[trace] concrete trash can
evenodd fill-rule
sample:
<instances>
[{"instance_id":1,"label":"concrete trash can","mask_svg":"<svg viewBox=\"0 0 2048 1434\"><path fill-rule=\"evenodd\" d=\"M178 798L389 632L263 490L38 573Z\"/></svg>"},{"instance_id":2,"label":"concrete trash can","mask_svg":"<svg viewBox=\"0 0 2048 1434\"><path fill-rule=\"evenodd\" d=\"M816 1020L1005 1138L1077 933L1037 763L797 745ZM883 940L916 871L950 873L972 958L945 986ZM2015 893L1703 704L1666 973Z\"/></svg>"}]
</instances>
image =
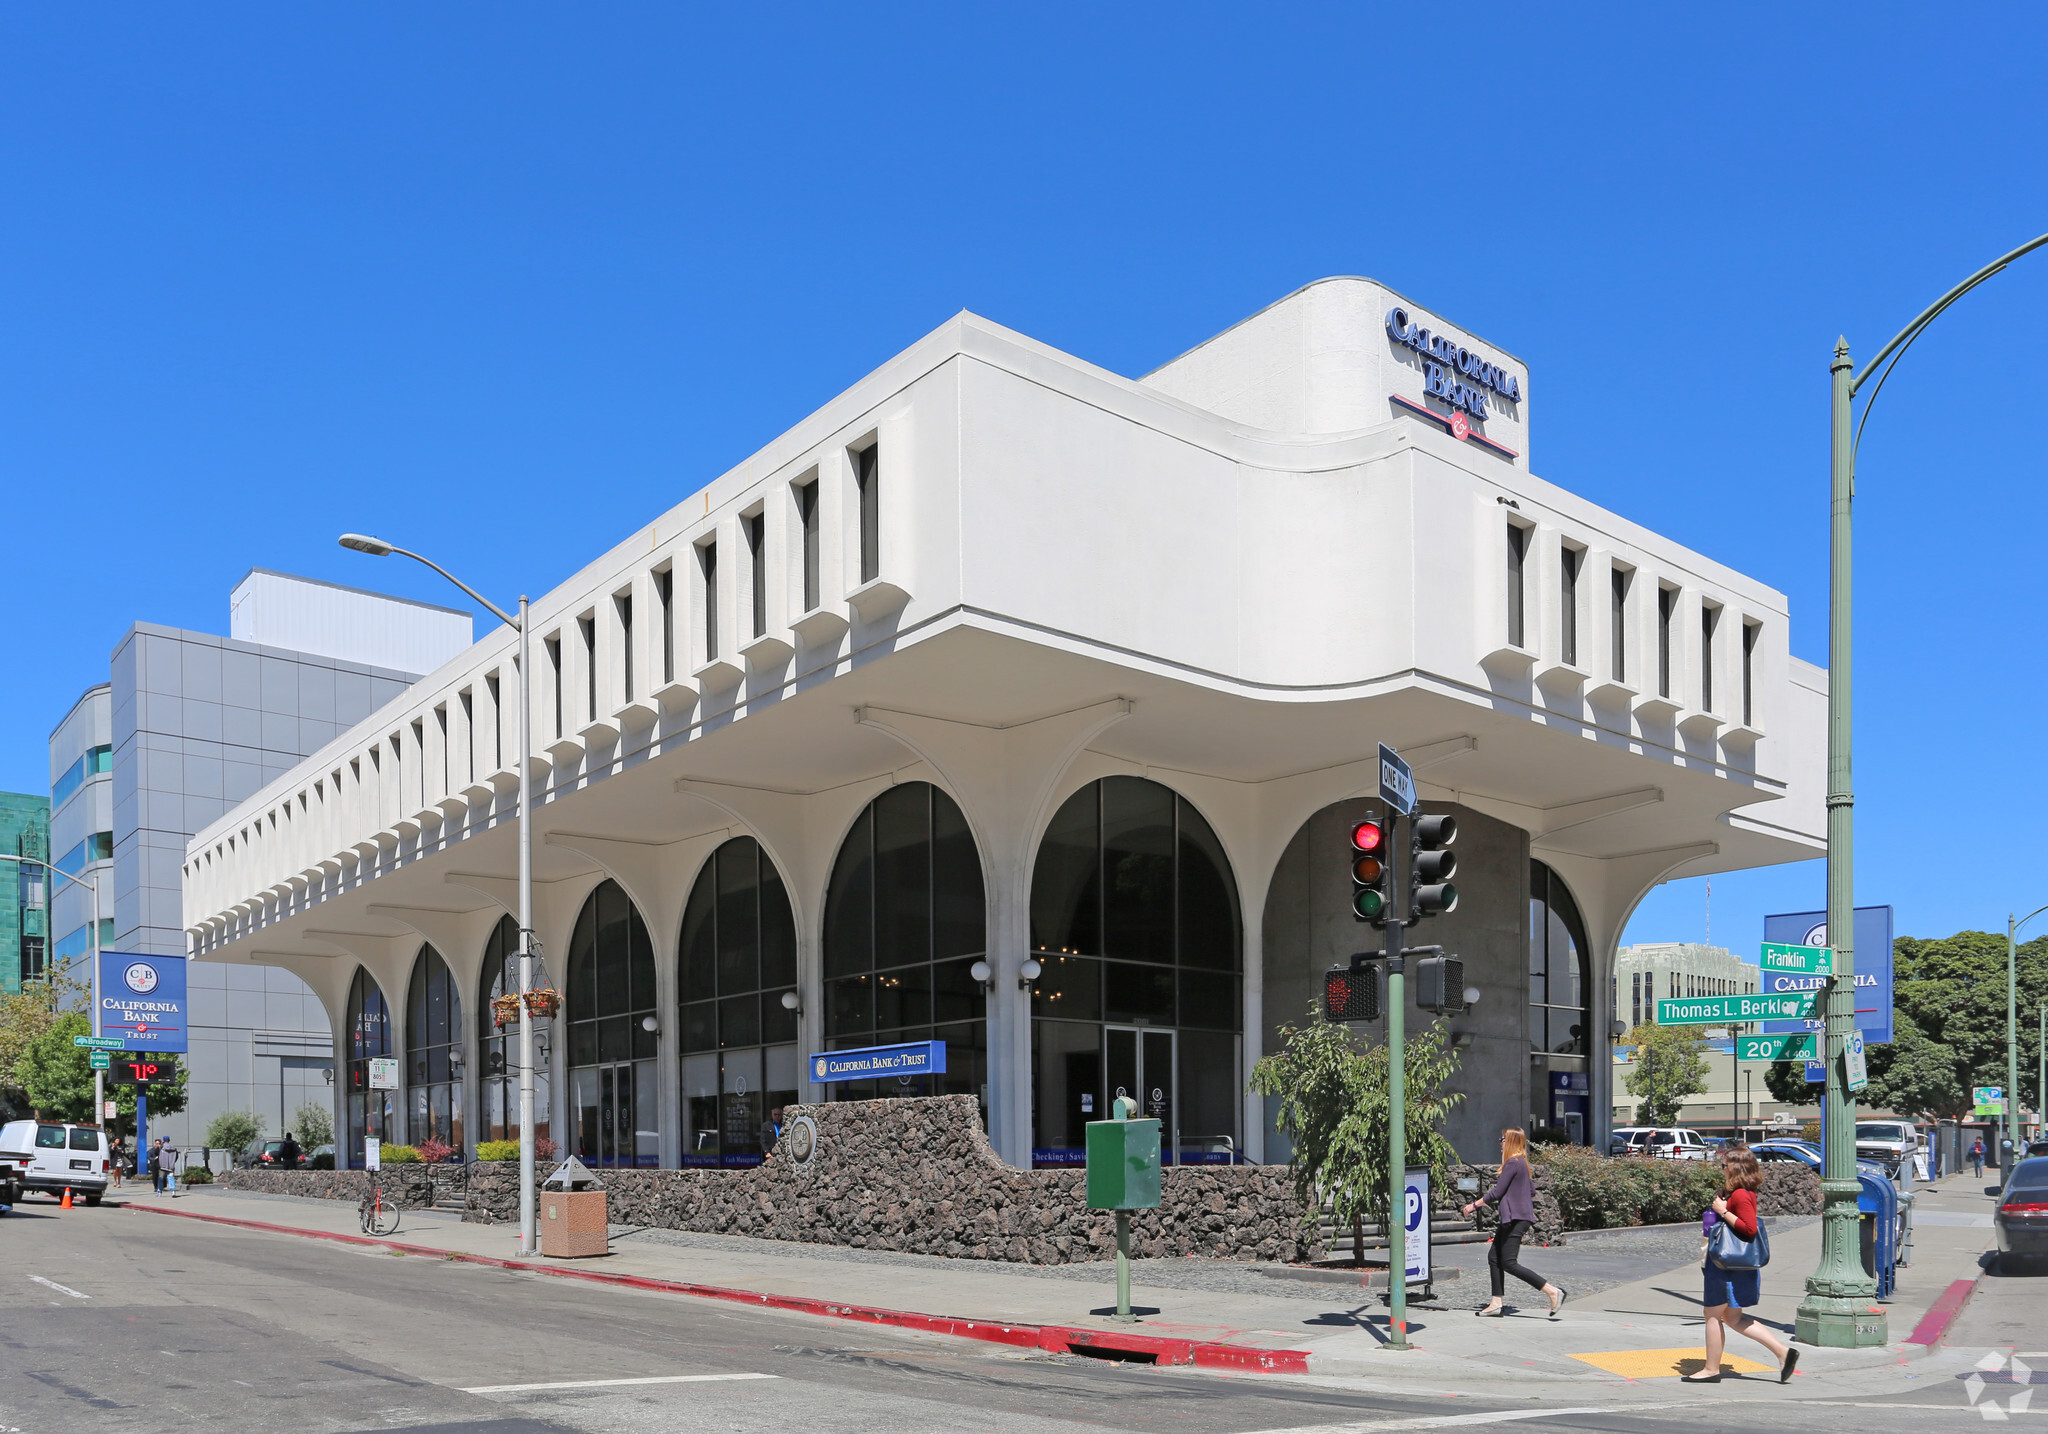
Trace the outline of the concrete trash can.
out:
<instances>
[{"instance_id":1,"label":"concrete trash can","mask_svg":"<svg viewBox=\"0 0 2048 1434\"><path fill-rule=\"evenodd\" d=\"M595 1176L573 1156L543 1182L539 1195L542 1256L557 1258L579 1258L608 1255L608 1196Z\"/></svg>"}]
</instances>

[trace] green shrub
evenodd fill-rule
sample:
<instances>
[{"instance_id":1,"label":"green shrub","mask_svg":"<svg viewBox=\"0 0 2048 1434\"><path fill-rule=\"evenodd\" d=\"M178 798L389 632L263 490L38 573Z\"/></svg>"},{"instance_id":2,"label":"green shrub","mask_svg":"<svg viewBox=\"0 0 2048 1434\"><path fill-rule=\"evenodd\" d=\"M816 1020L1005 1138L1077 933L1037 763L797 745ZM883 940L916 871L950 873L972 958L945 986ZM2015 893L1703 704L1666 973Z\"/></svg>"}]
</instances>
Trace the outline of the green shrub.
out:
<instances>
[{"instance_id":1,"label":"green shrub","mask_svg":"<svg viewBox=\"0 0 2048 1434\"><path fill-rule=\"evenodd\" d=\"M520 1143L516 1140L480 1141L476 1147L476 1159L481 1162L488 1161L510 1161L519 1159L520 1151Z\"/></svg>"},{"instance_id":2,"label":"green shrub","mask_svg":"<svg viewBox=\"0 0 2048 1434\"><path fill-rule=\"evenodd\" d=\"M1683 1222L1696 1219L1721 1190L1721 1167L1719 1161L1686 1161L1598 1155L1583 1147L1545 1147L1534 1155L1567 1230L1594 1229Z\"/></svg>"},{"instance_id":3,"label":"green shrub","mask_svg":"<svg viewBox=\"0 0 2048 1434\"><path fill-rule=\"evenodd\" d=\"M208 1184L213 1183L214 1177L208 1168L199 1166L188 1167L179 1174L179 1179L181 1183L188 1185Z\"/></svg>"},{"instance_id":4,"label":"green shrub","mask_svg":"<svg viewBox=\"0 0 2048 1434\"><path fill-rule=\"evenodd\" d=\"M312 1170L334 1170L334 1156L330 1153L324 1153L312 1157L308 1160L305 1168Z\"/></svg>"},{"instance_id":5,"label":"green shrub","mask_svg":"<svg viewBox=\"0 0 2048 1434\"><path fill-rule=\"evenodd\" d=\"M419 1163L420 1159L419 1153L414 1147L402 1145L384 1144L381 1148L381 1160L383 1164L389 1165Z\"/></svg>"}]
</instances>

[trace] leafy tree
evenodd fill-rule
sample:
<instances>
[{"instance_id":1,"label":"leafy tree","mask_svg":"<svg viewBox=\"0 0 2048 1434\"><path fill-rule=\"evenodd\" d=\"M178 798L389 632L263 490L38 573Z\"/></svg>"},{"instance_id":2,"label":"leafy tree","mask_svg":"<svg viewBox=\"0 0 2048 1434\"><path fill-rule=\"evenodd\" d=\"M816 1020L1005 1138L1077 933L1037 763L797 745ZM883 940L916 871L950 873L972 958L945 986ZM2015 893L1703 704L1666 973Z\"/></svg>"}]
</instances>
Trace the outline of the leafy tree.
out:
<instances>
[{"instance_id":1,"label":"leafy tree","mask_svg":"<svg viewBox=\"0 0 2048 1434\"><path fill-rule=\"evenodd\" d=\"M293 1117L293 1132L300 1145L309 1151L318 1146L332 1143L334 1138L332 1116L328 1108L318 1103L308 1102L297 1109Z\"/></svg>"},{"instance_id":2,"label":"leafy tree","mask_svg":"<svg viewBox=\"0 0 2048 1434\"><path fill-rule=\"evenodd\" d=\"M237 1155L262 1136L262 1123L255 1115L247 1111L227 1110L217 1115L210 1121L205 1133L205 1143L208 1147L226 1150Z\"/></svg>"},{"instance_id":3,"label":"leafy tree","mask_svg":"<svg viewBox=\"0 0 2048 1434\"><path fill-rule=\"evenodd\" d=\"M1311 1217L1326 1197L1339 1224L1350 1224L1362 1258L1362 1225L1367 1219L1386 1228L1391 1208L1389 1155L1390 1109L1388 1090L1391 1062L1384 1044L1360 1049L1347 1026L1322 1020L1318 1004L1311 1002L1304 1027L1281 1027L1279 1050L1255 1063L1250 1086L1257 1093L1281 1097L1277 1123L1293 1144L1292 1170L1297 1197ZM1407 1161L1429 1166L1436 1188L1446 1188L1457 1154L1442 1133L1442 1123L1463 1095L1443 1091L1459 1062L1440 1020L1410 1033L1405 1045Z\"/></svg>"},{"instance_id":4,"label":"leafy tree","mask_svg":"<svg viewBox=\"0 0 2048 1434\"><path fill-rule=\"evenodd\" d=\"M1825 1086L1820 1083L1808 1083L1805 1078L1805 1064L1803 1059L1798 1061L1784 1060L1772 1062L1765 1072L1766 1085L1771 1097L1782 1104L1793 1106L1819 1105ZM1879 1047L1868 1047L1867 1053L1874 1053Z\"/></svg>"},{"instance_id":5,"label":"leafy tree","mask_svg":"<svg viewBox=\"0 0 2048 1434\"><path fill-rule=\"evenodd\" d=\"M43 1118L94 1123L100 1118L93 1108L94 1077L88 1051L73 1044L73 1036L90 1034L90 1023L83 1011L58 1012L44 1032L29 1042L14 1064L14 1077L31 1107ZM188 1071L181 1060L174 1081L153 1083L149 1088L151 1114L166 1115L182 1111L186 1106ZM132 1134L136 1107L136 1086L107 1085L108 1096L115 1101L117 1113L109 1128L116 1134Z\"/></svg>"},{"instance_id":6,"label":"leafy tree","mask_svg":"<svg viewBox=\"0 0 2048 1434\"><path fill-rule=\"evenodd\" d=\"M47 979L29 982L19 992L0 992L0 1090L26 1098L15 1075L15 1068L32 1043L48 1032L61 1013L81 1007L89 995L86 985L59 969Z\"/></svg>"},{"instance_id":7,"label":"leafy tree","mask_svg":"<svg viewBox=\"0 0 2048 1434\"><path fill-rule=\"evenodd\" d=\"M1637 1052L1626 1077L1626 1090L1640 1101L1636 1117L1639 1123L1662 1126L1675 1123L1685 1097L1707 1091L1710 1070L1705 1054L1709 1047L1703 1028L1691 1026L1663 1026L1647 1023L1637 1026L1627 1038Z\"/></svg>"}]
</instances>

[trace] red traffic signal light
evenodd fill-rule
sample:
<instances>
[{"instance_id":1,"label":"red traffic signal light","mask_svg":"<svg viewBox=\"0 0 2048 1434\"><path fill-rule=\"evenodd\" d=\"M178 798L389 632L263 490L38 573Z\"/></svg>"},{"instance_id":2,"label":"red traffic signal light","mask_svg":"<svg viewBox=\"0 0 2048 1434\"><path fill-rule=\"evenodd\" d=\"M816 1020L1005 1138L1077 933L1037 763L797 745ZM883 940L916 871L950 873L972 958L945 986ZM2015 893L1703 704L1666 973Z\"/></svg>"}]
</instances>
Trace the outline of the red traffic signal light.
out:
<instances>
[{"instance_id":1,"label":"red traffic signal light","mask_svg":"<svg viewBox=\"0 0 2048 1434\"><path fill-rule=\"evenodd\" d=\"M1377 923L1384 918L1387 907L1386 889L1388 844L1386 829L1376 820L1363 820L1353 824L1351 831L1351 878L1354 885L1352 903L1356 919Z\"/></svg>"}]
</instances>

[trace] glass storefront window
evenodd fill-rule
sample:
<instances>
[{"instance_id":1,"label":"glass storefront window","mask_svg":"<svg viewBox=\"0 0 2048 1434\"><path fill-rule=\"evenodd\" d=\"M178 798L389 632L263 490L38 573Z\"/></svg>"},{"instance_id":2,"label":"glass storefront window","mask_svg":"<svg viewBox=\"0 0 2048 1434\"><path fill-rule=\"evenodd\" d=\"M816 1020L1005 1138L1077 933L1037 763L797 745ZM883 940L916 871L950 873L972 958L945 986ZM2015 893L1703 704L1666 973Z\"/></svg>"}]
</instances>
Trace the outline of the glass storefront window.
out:
<instances>
[{"instance_id":1,"label":"glass storefront window","mask_svg":"<svg viewBox=\"0 0 2048 1434\"><path fill-rule=\"evenodd\" d=\"M754 838L741 836L719 846L699 873L686 907L678 945L684 1125L683 1164L741 1166L760 1164L772 1147L783 1107L798 1100L797 1017L781 999L796 986L796 934L786 890L772 862Z\"/></svg>"},{"instance_id":2,"label":"glass storefront window","mask_svg":"<svg viewBox=\"0 0 2048 1434\"><path fill-rule=\"evenodd\" d=\"M1212 828L1186 800L1160 783L1116 776L1090 784L1066 800L1049 825L1033 868L1030 943L1043 971L1033 990L1034 1165L1080 1164L1086 1121L1106 1118L1118 1092L1137 1098L1141 1112L1163 1119L1164 1158L1184 1163L1231 1160L1238 1140L1242 1012L1241 927L1232 871Z\"/></svg>"},{"instance_id":3,"label":"glass storefront window","mask_svg":"<svg viewBox=\"0 0 2048 1434\"><path fill-rule=\"evenodd\" d=\"M595 889L582 908L570 941L566 1003L572 1131L577 1155L588 1166L653 1166L659 1164L659 1132L656 1078L655 975L651 943L644 922L622 888L609 878Z\"/></svg>"},{"instance_id":4,"label":"glass storefront window","mask_svg":"<svg viewBox=\"0 0 2048 1434\"><path fill-rule=\"evenodd\" d=\"M408 993L407 1070L410 1116L408 1139L415 1146L429 1139L452 1147L456 1159L464 1157L463 1086L461 1076L461 1012L459 995L445 963L432 945L424 945L416 960Z\"/></svg>"},{"instance_id":5,"label":"glass storefront window","mask_svg":"<svg viewBox=\"0 0 2048 1434\"><path fill-rule=\"evenodd\" d=\"M1565 883L1544 863L1532 860L1530 870L1528 1012L1532 1086L1529 1103L1534 1125L1559 1130L1574 1143L1587 1143L1591 1139L1590 1060L1593 1025L1588 1001L1593 989L1589 973L1590 951L1581 914Z\"/></svg>"},{"instance_id":6,"label":"glass storefront window","mask_svg":"<svg viewBox=\"0 0 2048 1434\"><path fill-rule=\"evenodd\" d=\"M986 904L980 858L962 812L947 794L929 783L904 783L874 799L851 827L833 866L827 894L824 937L825 1033L829 1048L842 1049L944 1040L948 1070L938 1075L836 1083L830 1088L836 1100L963 1093L976 1095L986 1115L986 1019L984 994L969 972L986 951Z\"/></svg>"},{"instance_id":7,"label":"glass storefront window","mask_svg":"<svg viewBox=\"0 0 2048 1434\"><path fill-rule=\"evenodd\" d=\"M369 1088L369 1060L374 1057L386 1057L392 1054L390 1013L381 989L367 971L359 967L351 986L347 1010L349 1057L347 1064L346 1139L343 1164L350 1168L363 1168L365 1141L369 1137L391 1142L397 1133L392 1091Z\"/></svg>"},{"instance_id":8,"label":"glass storefront window","mask_svg":"<svg viewBox=\"0 0 2048 1434\"><path fill-rule=\"evenodd\" d=\"M520 991L518 928L512 917L502 917L487 943L481 972L477 1013L481 1068L478 1081L481 1123L478 1132L479 1140L516 1140L519 1136L519 1044L517 1023L498 1028L492 1006L497 996ZM536 1143L550 1138L551 1091L546 1047L551 1043L550 1022L536 1022L535 1119Z\"/></svg>"}]
</instances>

